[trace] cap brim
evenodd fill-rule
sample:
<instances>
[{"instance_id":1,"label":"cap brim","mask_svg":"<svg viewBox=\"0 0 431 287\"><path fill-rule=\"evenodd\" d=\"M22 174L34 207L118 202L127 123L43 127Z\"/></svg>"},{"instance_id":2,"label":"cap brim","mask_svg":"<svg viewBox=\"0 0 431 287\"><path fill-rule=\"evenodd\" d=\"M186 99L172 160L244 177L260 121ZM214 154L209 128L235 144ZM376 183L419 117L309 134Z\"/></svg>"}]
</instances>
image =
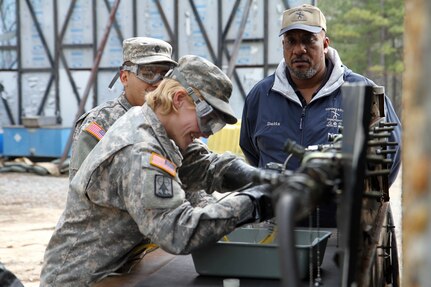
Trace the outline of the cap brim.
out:
<instances>
[{"instance_id":1,"label":"cap brim","mask_svg":"<svg viewBox=\"0 0 431 287\"><path fill-rule=\"evenodd\" d=\"M297 29L302 30L304 30L313 33L319 33L324 28L317 26L313 26L301 24L294 24L280 30L279 37L288 31Z\"/></svg>"},{"instance_id":2,"label":"cap brim","mask_svg":"<svg viewBox=\"0 0 431 287\"><path fill-rule=\"evenodd\" d=\"M224 117L225 122L229 124L233 124L237 123L238 120L235 116L234 112L229 104L222 100L212 96L202 91L200 91L205 100L214 108L218 110L217 111L221 112Z\"/></svg>"},{"instance_id":3,"label":"cap brim","mask_svg":"<svg viewBox=\"0 0 431 287\"><path fill-rule=\"evenodd\" d=\"M144 57L139 60L141 61L134 62L132 63L140 65L145 64L150 64L163 62L167 62L175 65L176 67L178 64L178 63L170 58L168 57L157 55L159 56L154 56Z\"/></svg>"}]
</instances>

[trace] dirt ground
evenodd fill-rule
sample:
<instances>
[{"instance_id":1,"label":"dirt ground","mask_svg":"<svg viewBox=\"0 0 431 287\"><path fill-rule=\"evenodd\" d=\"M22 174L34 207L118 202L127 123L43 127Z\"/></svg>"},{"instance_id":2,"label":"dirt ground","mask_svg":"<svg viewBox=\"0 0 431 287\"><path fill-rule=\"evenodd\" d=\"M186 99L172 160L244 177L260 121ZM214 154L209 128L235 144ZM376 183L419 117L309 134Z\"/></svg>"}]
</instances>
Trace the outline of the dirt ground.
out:
<instances>
[{"instance_id":1,"label":"dirt ground","mask_svg":"<svg viewBox=\"0 0 431 287\"><path fill-rule=\"evenodd\" d=\"M34 287L39 286L39 276L42 265L44 251L60 215L65 205L68 187L68 176L55 177L51 176L41 176L29 173L0 173L0 261L21 280L25 287ZM397 226L398 243L401 244L401 175L391 188L391 203L394 214L395 226Z\"/></svg>"},{"instance_id":2,"label":"dirt ground","mask_svg":"<svg viewBox=\"0 0 431 287\"><path fill-rule=\"evenodd\" d=\"M0 261L21 280L25 287L39 286L39 277L42 264L44 251L52 233L55 225L64 207L68 188L68 180L67 176L56 177L48 176L41 176L29 173L0 173Z\"/></svg>"}]
</instances>

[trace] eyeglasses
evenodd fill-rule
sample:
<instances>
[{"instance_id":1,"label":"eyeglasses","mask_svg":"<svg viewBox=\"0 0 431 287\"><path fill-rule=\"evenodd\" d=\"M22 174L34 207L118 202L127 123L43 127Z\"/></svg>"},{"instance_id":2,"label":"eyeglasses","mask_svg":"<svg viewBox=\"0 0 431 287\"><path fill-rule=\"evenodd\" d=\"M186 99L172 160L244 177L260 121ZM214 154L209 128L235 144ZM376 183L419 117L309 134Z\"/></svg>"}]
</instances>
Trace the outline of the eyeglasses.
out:
<instances>
[{"instance_id":1,"label":"eyeglasses","mask_svg":"<svg viewBox=\"0 0 431 287\"><path fill-rule=\"evenodd\" d=\"M177 80L186 90L189 96L191 96L196 106L196 111L198 123L199 128L202 133L209 136L219 131L226 125L225 121L218 111L216 110L209 104L203 99L199 98L195 93L193 89L188 85L184 77L178 70L179 69L174 68L165 75L166 78L171 78Z\"/></svg>"},{"instance_id":2,"label":"eyeglasses","mask_svg":"<svg viewBox=\"0 0 431 287\"><path fill-rule=\"evenodd\" d=\"M136 65L123 65L121 69L127 71L129 71L135 74L137 78L149 84L154 84L162 80L168 71L173 68L173 65L154 64L144 65L138 65L134 64Z\"/></svg>"},{"instance_id":3,"label":"eyeglasses","mask_svg":"<svg viewBox=\"0 0 431 287\"><path fill-rule=\"evenodd\" d=\"M198 98L192 90L193 95L198 99L197 100L192 96L196 106L196 111L198 122L199 128L203 134L207 135L211 135L221 130L226 124L226 123L219 113L210 105L204 100ZM190 91L187 89L189 95L191 95Z\"/></svg>"}]
</instances>

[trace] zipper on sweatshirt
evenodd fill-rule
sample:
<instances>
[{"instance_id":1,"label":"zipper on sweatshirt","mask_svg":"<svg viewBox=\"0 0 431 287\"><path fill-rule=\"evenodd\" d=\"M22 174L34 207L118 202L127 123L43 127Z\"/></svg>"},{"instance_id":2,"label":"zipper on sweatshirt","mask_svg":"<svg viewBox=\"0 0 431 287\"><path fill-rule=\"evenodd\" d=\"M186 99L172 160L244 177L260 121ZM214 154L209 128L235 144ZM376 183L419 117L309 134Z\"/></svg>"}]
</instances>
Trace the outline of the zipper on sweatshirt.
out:
<instances>
[{"instance_id":1,"label":"zipper on sweatshirt","mask_svg":"<svg viewBox=\"0 0 431 287\"><path fill-rule=\"evenodd\" d=\"M300 120L299 127L300 131L304 130L303 129L303 123L305 116L306 107L307 106L303 107Z\"/></svg>"}]
</instances>

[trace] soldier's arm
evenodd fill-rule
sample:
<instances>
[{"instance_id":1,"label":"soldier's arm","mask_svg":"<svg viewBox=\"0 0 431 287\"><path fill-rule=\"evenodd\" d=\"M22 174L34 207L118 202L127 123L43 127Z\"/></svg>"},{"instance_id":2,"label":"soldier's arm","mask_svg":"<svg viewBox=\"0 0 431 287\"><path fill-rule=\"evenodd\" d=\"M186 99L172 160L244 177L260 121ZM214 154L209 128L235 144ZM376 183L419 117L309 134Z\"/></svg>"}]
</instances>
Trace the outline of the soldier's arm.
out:
<instances>
[{"instance_id":1,"label":"soldier's arm","mask_svg":"<svg viewBox=\"0 0 431 287\"><path fill-rule=\"evenodd\" d=\"M69 175L70 181L74 176L87 156L100 140L106 132L102 125L98 123L91 118L88 118L80 125L77 124L75 131L69 168Z\"/></svg>"},{"instance_id":2,"label":"soldier's arm","mask_svg":"<svg viewBox=\"0 0 431 287\"><path fill-rule=\"evenodd\" d=\"M179 170L179 175L184 187L188 191L193 191L202 189L209 193L216 191L221 192L226 192L235 190L249 184L252 180L252 175L255 168L249 165L241 158L229 152L218 154L210 151L206 145L199 140L195 140L188 148L184 155L183 163Z\"/></svg>"},{"instance_id":3,"label":"soldier's arm","mask_svg":"<svg viewBox=\"0 0 431 287\"><path fill-rule=\"evenodd\" d=\"M77 141L75 142L74 146L70 160L70 174L72 175L76 174L77 170L78 170L82 163L94 147L99 141L87 133L81 133L78 137ZM73 178L73 176L70 177Z\"/></svg>"},{"instance_id":4,"label":"soldier's arm","mask_svg":"<svg viewBox=\"0 0 431 287\"><path fill-rule=\"evenodd\" d=\"M129 157L134 159L129 164L130 170L127 176L122 177L125 188L121 193L128 211L134 219L143 235L150 238L156 244L168 252L176 254L185 254L209 242L214 242L233 230L240 224L253 219L254 206L249 197L228 197L218 203L207 203L197 208L193 207L185 198L185 193L175 175L170 174L161 169L148 164L151 160L149 153Z\"/></svg>"}]
</instances>

